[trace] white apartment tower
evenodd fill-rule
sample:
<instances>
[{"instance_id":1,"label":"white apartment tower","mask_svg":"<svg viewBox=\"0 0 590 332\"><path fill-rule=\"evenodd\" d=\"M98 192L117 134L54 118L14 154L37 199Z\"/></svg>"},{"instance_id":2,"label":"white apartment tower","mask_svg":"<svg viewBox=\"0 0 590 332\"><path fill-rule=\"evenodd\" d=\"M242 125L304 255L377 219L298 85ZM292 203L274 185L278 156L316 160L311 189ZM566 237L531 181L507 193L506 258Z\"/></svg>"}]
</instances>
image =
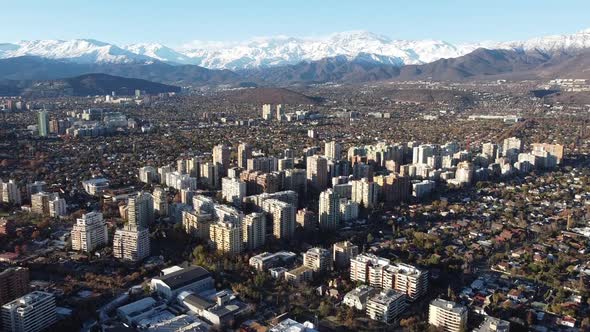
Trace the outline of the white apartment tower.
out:
<instances>
[{"instance_id":1,"label":"white apartment tower","mask_svg":"<svg viewBox=\"0 0 590 332\"><path fill-rule=\"evenodd\" d=\"M137 192L134 196L130 196L128 200L128 220L130 225L135 226L139 228L148 228L150 224L154 222L154 203L152 195L148 193L144 192Z\"/></svg>"},{"instance_id":2,"label":"white apartment tower","mask_svg":"<svg viewBox=\"0 0 590 332\"><path fill-rule=\"evenodd\" d=\"M266 241L266 217L264 213L252 213L245 216L242 223L242 231L244 247L249 250L253 250L260 247L264 245Z\"/></svg>"},{"instance_id":3,"label":"white apartment tower","mask_svg":"<svg viewBox=\"0 0 590 332\"><path fill-rule=\"evenodd\" d=\"M20 189L15 181L11 179L7 182L2 182L0 179L0 196L1 200L5 203L9 203L18 205L21 204L21 198Z\"/></svg>"},{"instance_id":4,"label":"white apartment tower","mask_svg":"<svg viewBox=\"0 0 590 332\"><path fill-rule=\"evenodd\" d=\"M330 141L332 142L326 142L325 145L325 157L329 159L337 160L341 158L342 151L342 147L339 143L335 141Z\"/></svg>"},{"instance_id":5,"label":"white apartment tower","mask_svg":"<svg viewBox=\"0 0 590 332\"><path fill-rule=\"evenodd\" d=\"M71 233L72 249L77 251L92 252L97 248L107 244L108 236L107 226L103 219L102 213L96 212L90 212L83 215L82 218L78 218L76 223L73 227Z\"/></svg>"},{"instance_id":6,"label":"white apartment tower","mask_svg":"<svg viewBox=\"0 0 590 332\"><path fill-rule=\"evenodd\" d=\"M147 228L141 228L131 225L126 225L126 227L116 230L113 241L113 251L114 257L124 260L128 260L138 262L142 260L150 255L150 245L149 232Z\"/></svg>"},{"instance_id":7,"label":"white apartment tower","mask_svg":"<svg viewBox=\"0 0 590 332\"><path fill-rule=\"evenodd\" d=\"M328 189L320 193L319 200L319 223L320 229L327 230L333 230L337 229L340 225L340 196L331 189Z\"/></svg>"},{"instance_id":8,"label":"white apartment tower","mask_svg":"<svg viewBox=\"0 0 590 332\"><path fill-rule=\"evenodd\" d=\"M35 291L7 303L2 306L2 325L4 331L23 332L37 332L47 329L57 321L57 316L55 298L53 294L39 291Z\"/></svg>"},{"instance_id":9,"label":"white apartment tower","mask_svg":"<svg viewBox=\"0 0 590 332\"><path fill-rule=\"evenodd\" d=\"M434 299L429 306L429 315L428 320L429 324L442 329L446 332L457 332L464 331L466 327L468 313L467 308L454 302L441 299Z\"/></svg>"},{"instance_id":10,"label":"white apartment tower","mask_svg":"<svg viewBox=\"0 0 590 332\"><path fill-rule=\"evenodd\" d=\"M238 178L234 178L224 177L222 180L222 198L236 207L240 207L242 203L242 199L246 196L246 183Z\"/></svg>"}]
</instances>

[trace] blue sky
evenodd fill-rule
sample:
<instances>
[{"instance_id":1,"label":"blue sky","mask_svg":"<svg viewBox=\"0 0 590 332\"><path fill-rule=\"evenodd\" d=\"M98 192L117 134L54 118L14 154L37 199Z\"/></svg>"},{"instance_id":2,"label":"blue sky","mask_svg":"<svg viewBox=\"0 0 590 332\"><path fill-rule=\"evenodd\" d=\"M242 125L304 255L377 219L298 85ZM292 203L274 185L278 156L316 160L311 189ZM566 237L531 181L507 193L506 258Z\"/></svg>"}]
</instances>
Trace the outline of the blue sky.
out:
<instances>
[{"instance_id":1,"label":"blue sky","mask_svg":"<svg viewBox=\"0 0 590 332\"><path fill-rule=\"evenodd\" d=\"M159 42L171 46L178 46L193 40L224 41L239 41L262 36L288 35L298 37L323 36L336 32L355 30L366 30L396 39L440 39L455 43L489 40L500 41L523 39L551 34L572 33L590 27L590 0L495 0L491 1L463 0L360 1L336 0L292 0L287 1L271 0L218 0L214 1L192 0L4 0L1 5L0 42L14 42L19 40L89 38L120 44L136 42Z\"/></svg>"}]
</instances>

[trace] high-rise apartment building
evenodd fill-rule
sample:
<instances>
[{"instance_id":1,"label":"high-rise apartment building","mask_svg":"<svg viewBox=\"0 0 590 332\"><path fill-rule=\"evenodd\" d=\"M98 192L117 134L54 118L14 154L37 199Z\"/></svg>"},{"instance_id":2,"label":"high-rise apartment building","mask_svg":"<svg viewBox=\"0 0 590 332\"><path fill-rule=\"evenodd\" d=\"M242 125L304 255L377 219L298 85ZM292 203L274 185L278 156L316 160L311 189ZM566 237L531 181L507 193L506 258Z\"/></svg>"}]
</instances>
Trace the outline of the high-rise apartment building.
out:
<instances>
[{"instance_id":1,"label":"high-rise apartment building","mask_svg":"<svg viewBox=\"0 0 590 332\"><path fill-rule=\"evenodd\" d=\"M228 147L222 144L216 145L213 149L213 164L220 164L220 172L219 176L226 176L230 163L230 151Z\"/></svg>"},{"instance_id":2,"label":"high-rise apartment building","mask_svg":"<svg viewBox=\"0 0 590 332\"><path fill-rule=\"evenodd\" d=\"M117 258L137 262L142 260L150 255L150 247L149 230L146 228L140 228L133 225L126 225L125 227L116 231L113 240L113 255Z\"/></svg>"},{"instance_id":3,"label":"high-rise apartment building","mask_svg":"<svg viewBox=\"0 0 590 332\"><path fill-rule=\"evenodd\" d=\"M52 217L57 217L62 216L66 214L66 203L64 199L59 197L60 196L56 193L39 192L31 195L31 212L43 215L48 215Z\"/></svg>"},{"instance_id":4,"label":"high-rise apartment building","mask_svg":"<svg viewBox=\"0 0 590 332\"><path fill-rule=\"evenodd\" d=\"M141 167L139 170L139 180L142 182L147 184L156 183L158 180L159 174L158 176L158 171L155 167L149 166L144 166L146 167Z\"/></svg>"},{"instance_id":5,"label":"high-rise apartment building","mask_svg":"<svg viewBox=\"0 0 590 332\"><path fill-rule=\"evenodd\" d=\"M2 305L26 294L29 292L29 280L30 282L29 272L28 268L20 267L9 267L0 272L0 305Z\"/></svg>"},{"instance_id":6,"label":"high-rise apartment building","mask_svg":"<svg viewBox=\"0 0 590 332\"><path fill-rule=\"evenodd\" d=\"M242 242L242 231L240 223L238 222L228 220L226 221L219 221L210 225L210 238L217 250L226 253L237 254L241 253L243 249Z\"/></svg>"},{"instance_id":7,"label":"high-rise apartment building","mask_svg":"<svg viewBox=\"0 0 590 332\"><path fill-rule=\"evenodd\" d=\"M315 248L310 248L307 252L303 253L303 265L311 269L317 273L323 273L332 270L332 256L329 250L321 248Z\"/></svg>"},{"instance_id":8,"label":"high-rise apartment building","mask_svg":"<svg viewBox=\"0 0 590 332\"><path fill-rule=\"evenodd\" d=\"M245 216L242 223L242 230L244 247L249 250L253 250L262 246L266 243L266 215L263 213L252 213Z\"/></svg>"},{"instance_id":9,"label":"high-rise apartment building","mask_svg":"<svg viewBox=\"0 0 590 332\"><path fill-rule=\"evenodd\" d=\"M264 104L262 107L262 118L265 120L271 120L273 116L272 111L272 105L270 104Z\"/></svg>"},{"instance_id":10,"label":"high-rise apartment building","mask_svg":"<svg viewBox=\"0 0 590 332\"><path fill-rule=\"evenodd\" d=\"M306 167L307 178L310 188L314 189L315 191L320 192L326 189L328 185L328 172L327 159L318 155L314 155L307 158Z\"/></svg>"},{"instance_id":11,"label":"high-rise apartment building","mask_svg":"<svg viewBox=\"0 0 590 332\"><path fill-rule=\"evenodd\" d=\"M224 177L222 180L222 198L236 207L240 207L242 204L242 200L246 195L246 183L240 179L234 178Z\"/></svg>"},{"instance_id":12,"label":"high-rise apartment building","mask_svg":"<svg viewBox=\"0 0 590 332\"><path fill-rule=\"evenodd\" d=\"M49 133L49 117L47 112L45 111L39 111L37 115L37 120L38 132L40 137L47 137Z\"/></svg>"},{"instance_id":13,"label":"high-rise apartment building","mask_svg":"<svg viewBox=\"0 0 590 332\"><path fill-rule=\"evenodd\" d=\"M316 228L317 223L316 216L312 211L305 209L301 209L297 211L296 217L296 221L298 225L302 227L305 231L314 231Z\"/></svg>"},{"instance_id":14,"label":"high-rise apartment building","mask_svg":"<svg viewBox=\"0 0 590 332\"><path fill-rule=\"evenodd\" d=\"M340 159L342 153L342 149L341 145L337 142L333 141L329 142L325 142L325 152L324 154L326 158L335 160Z\"/></svg>"},{"instance_id":15,"label":"high-rise apartment building","mask_svg":"<svg viewBox=\"0 0 590 332\"><path fill-rule=\"evenodd\" d=\"M335 267L340 268L348 267L350 264L350 260L358 255L359 249L357 245L355 245L349 241L343 241L341 242L334 243L332 250L332 256L334 263Z\"/></svg>"},{"instance_id":16,"label":"high-rise apartment building","mask_svg":"<svg viewBox=\"0 0 590 332\"><path fill-rule=\"evenodd\" d=\"M466 307L451 301L440 299L435 299L430 303L428 321L430 325L437 327L447 332L457 332L464 331L466 327L468 315L468 311Z\"/></svg>"},{"instance_id":17,"label":"high-rise apartment building","mask_svg":"<svg viewBox=\"0 0 590 332\"><path fill-rule=\"evenodd\" d=\"M273 225L273 236L278 239L289 239L293 237L295 230L295 213L296 209L294 205L275 199L266 199L262 204L262 209L269 214Z\"/></svg>"},{"instance_id":18,"label":"high-rise apartment building","mask_svg":"<svg viewBox=\"0 0 590 332\"><path fill-rule=\"evenodd\" d=\"M406 295L392 290L386 290L374 295L367 300L366 309L367 316L374 320L383 322L387 324L391 323L403 313L407 306Z\"/></svg>"},{"instance_id":19,"label":"high-rise apartment building","mask_svg":"<svg viewBox=\"0 0 590 332\"><path fill-rule=\"evenodd\" d=\"M107 226L103 218L102 212L90 212L85 214L80 218L78 218L76 224L72 227L71 235L72 249L77 251L92 252L97 248L107 244L108 240L108 235Z\"/></svg>"},{"instance_id":20,"label":"high-rise apartment building","mask_svg":"<svg viewBox=\"0 0 590 332\"><path fill-rule=\"evenodd\" d=\"M352 190L351 197L352 201L357 202L361 206L368 209L372 208L377 203L378 197L378 187L375 182L370 182L366 177L361 179L352 181Z\"/></svg>"},{"instance_id":21,"label":"high-rise apartment building","mask_svg":"<svg viewBox=\"0 0 590 332\"><path fill-rule=\"evenodd\" d=\"M319 200L319 225L320 229L329 230L333 230L337 229L340 225L340 199L339 195L335 193L332 189L328 189L320 193Z\"/></svg>"},{"instance_id":22,"label":"high-rise apartment building","mask_svg":"<svg viewBox=\"0 0 590 332\"><path fill-rule=\"evenodd\" d=\"M184 229L186 233L196 237L203 240L208 240L210 236L209 235L210 226L213 220L213 215L194 211L182 211L182 224Z\"/></svg>"},{"instance_id":23,"label":"high-rise apartment building","mask_svg":"<svg viewBox=\"0 0 590 332\"><path fill-rule=\"evenodd\" d=\"M154 219L154 201L152 195L149 193L143 192L139 192L134 195L128 198L128 221L130 225L135 226L139 228L147 228L153 223Z\"/></svg>"},{"instance_id":24,"label":"high-rise apartment building","mask_svg":"<svg viewBox=\"0 0 590 332\"><path fill-rule=\"evenodd\" d=\"M156 186L152 194L153 198L153 203L154 213L159 216L164 217L168 216L169 210L167 195L166 191L160 186Z\"/></svg>"},{"instance_id":25,"label":"high-rise apartment building","mask_svg":"<svg viewBox=\"0 0 590 332\"><path fill-rule=\"evenodd\" d=\"M18 205L21 204L21 196L20 189L15 181L11 179L7 182L2 182L0 179L0 197L2 202L7 203L14 204Z\"/></svg>"},{"instance_id":26,"label":"high-rise apartment building","mask_svg":"<svg viewBox=\"0 0 590 332\"><path fill-rule=\"evenodd\" d=\"M37 332L47 329L57 321L57 314L55 298L53 294L39 291L34 291L3 305L1 309L2 313L2 324L4 331L21 332Z\"/></svg>"},{"instance_id":27,"label":"high-rise apartment building","mask_svg":"<svg viewBox=\"0 0 590 332\"><path fill-rule=\"evenodd\" d=\"M250 144L246 143L240 143L238 146L237 156L238 162L238 167L245 169L246 169L247 165L247 160L252 158L252 147Z\"/></svg>"}]
</instances>

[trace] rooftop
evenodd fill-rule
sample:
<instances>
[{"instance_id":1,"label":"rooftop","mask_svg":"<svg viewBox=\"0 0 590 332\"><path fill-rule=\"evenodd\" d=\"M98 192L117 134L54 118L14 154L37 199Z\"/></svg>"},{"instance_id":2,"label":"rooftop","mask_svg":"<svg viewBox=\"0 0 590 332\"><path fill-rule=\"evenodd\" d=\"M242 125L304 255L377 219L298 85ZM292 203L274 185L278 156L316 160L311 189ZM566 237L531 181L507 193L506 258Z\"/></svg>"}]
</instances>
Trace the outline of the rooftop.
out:
<instances>
[{"instance_id":1,"label":"rooftop","mask_svg":"<svg viewBox=\"0 0 590 332\"><path fill-rule=\"evenodd\" d=\"M154 278L163 282L169 287L174 290L185 286L190 284L196 281L205 279L210 277L210 273L205 269L199 266L192 266L187 268L170 273L160 277Z\"/></svg>"}]
</instances>

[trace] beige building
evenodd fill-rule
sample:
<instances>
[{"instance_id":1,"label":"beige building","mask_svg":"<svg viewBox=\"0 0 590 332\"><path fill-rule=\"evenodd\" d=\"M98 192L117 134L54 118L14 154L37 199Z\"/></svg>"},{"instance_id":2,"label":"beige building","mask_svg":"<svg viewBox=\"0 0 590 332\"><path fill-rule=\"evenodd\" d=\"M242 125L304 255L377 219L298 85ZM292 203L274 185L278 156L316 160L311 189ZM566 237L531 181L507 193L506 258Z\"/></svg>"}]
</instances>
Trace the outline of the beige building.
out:
<instances>
[{"instance_id":1,"label":"beige building","mask_svg":"<svg viewBox=\"0 0 590 332\"><path fill-rule=\"evenodd\" d=\"M275 199L268 199L263 201L262 207L265 212L267 212L272 220L273 228L273 236L277 239L289 239L294 236L295 228L295 212L296 208L291 204Z\"/></svg>"},{"instance_id":2,"label":"beige building","mask_svg":"<svg viewBox=\"0 0 590 332\"><path fill-rule=\"evenodd\" d=\"M242 231L240 223L232 221L219 221L210 225L210 240L214 243L217 250L222 252L234 254L238 254L242 252Z\"/></svg>"},{"instance_id":3,"label":"beige building","mask_svg":"<svg viewBox=\"0 0 590 332\"><path fill-rule=\"evenodd\" d=\"M252 156L252 147L250 144L246 143L242 143L238 145L238 151L237 155L238 163L238 167L243 168L241 169L246 169L247 165L247 160L251 158Z\"/></svg>"},{"instance_id":4,"label":"beige building","mask_svg":"<svg viewBox=\"0 0 590 332\"><path fill-rule=\"evenodd\" d=\"M200 239L206 240L210 238L209 234L210 226L213 220L213 215L205 213L200 213L193 211L182 211L182 224L184 229L186 233L196 237Z\"/></svg>"},{"instance_id":5,"label":"beige building","mask_svg":"<svg viewBox=\"0 0 590 332\"><path fill-rule=\"evenodd\" d=\"M325 142L325 157L329 159L333 159L335 160L340 159L342 153L342 149L341 145L337 142L333 141L329 142Z\"/></svg>"},{"instance_id":6,"label":"beige building","mask_svg":"<svg viewBox=\"0 0 590 332\"><path fill-rule=\"evenodd\" d=\"M352 181L352 195L351 200L357 203L361 206L368 209L372 208L377 203L378 197L378 187L376 183L370 181L366 178L361 179Z\"/></svg>"},{"instance_id":7,"label":"beige building","mask_svg":"<svg viewBox=\"0 0 590 332\"><path fill-rule=\"evenodd\" d=\"M330 251L326 249L315 247L317 248L310 248L307 252L303 253L303 265L311 269L317 273L321 273L326 272L332 270L332 257Z\"/></svg>"},{"instance_id":8,"label":"beige building","mask_svg":"<svg viewBox=\"0 0 590 332\"><path fill-rule=\"evenodd\" d=\"M456 332L465 331L466 327L468 313L467 308L454 302L441 299L434 299L429 306L429 314L428 321L430 325L435 326L442 329L446 332Z\"/></svg>"}]
</instances>

